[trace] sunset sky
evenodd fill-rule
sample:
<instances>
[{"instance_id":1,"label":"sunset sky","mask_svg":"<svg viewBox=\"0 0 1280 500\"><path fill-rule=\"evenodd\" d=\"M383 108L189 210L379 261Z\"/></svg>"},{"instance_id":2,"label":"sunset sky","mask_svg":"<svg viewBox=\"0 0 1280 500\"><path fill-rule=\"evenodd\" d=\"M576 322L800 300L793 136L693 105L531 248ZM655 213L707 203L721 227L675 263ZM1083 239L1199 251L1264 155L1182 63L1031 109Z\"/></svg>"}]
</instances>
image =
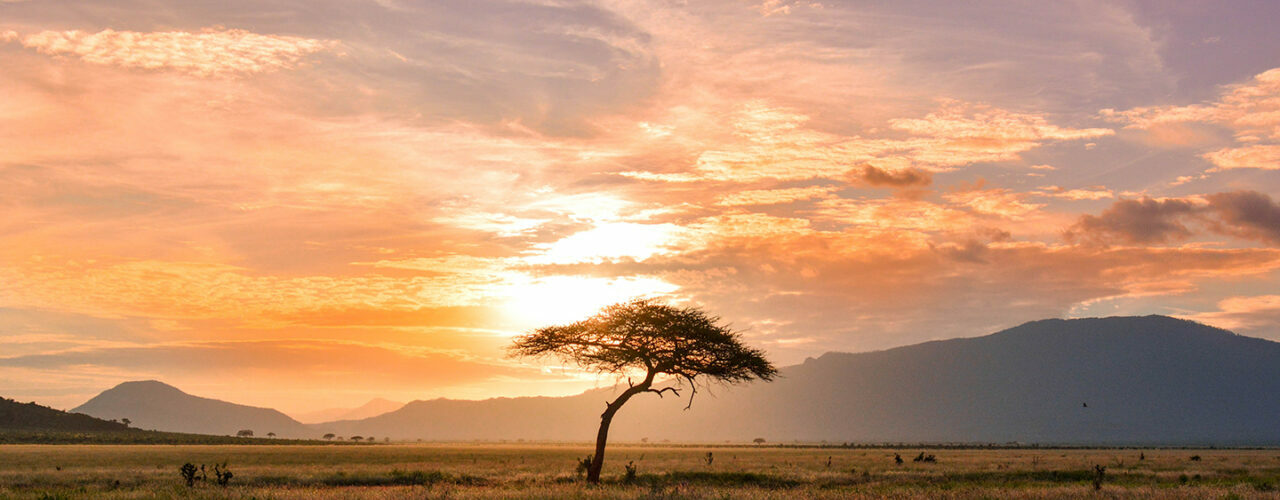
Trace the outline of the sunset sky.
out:
<instances>
[{"instance_id":1,"label":"sunset sky","mask_svg":"<svg viewBox=\"0 0 1280 500\"><path fill-rule=\"evenodd\" d=\"M69 408L124 380L159 379L192 393L292 412L361 404L376 395L398 400L568 394L613 382L573 368L506 358L509 337L537 326L578 319L609 303L643 295L706 308L729 322L782 366L830 351L864 351L984 333L1047 317L1167 314L1280 341L1280 110L1280 6L1273 2L867 2L771 0L265 0L0 0L0 396Z\"/></svg>"}]
</instances>

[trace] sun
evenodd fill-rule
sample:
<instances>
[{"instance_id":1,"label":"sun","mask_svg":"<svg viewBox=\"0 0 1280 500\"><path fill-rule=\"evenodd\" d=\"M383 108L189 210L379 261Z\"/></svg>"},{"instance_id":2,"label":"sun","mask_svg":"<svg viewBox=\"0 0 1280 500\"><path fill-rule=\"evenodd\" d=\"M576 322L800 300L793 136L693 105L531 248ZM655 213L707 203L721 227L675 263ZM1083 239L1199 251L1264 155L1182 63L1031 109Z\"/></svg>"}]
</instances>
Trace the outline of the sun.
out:
<instances>
[{"instance_id":1,"label":"sun","mask_svg":"<svg viewBox=\"0 0 1280 500\"><path fill-rule=\"evenodd\" d=\"M549 325L570 323L590 316L605 306L635 298L667 295L676 291L679 287L659 279L646 277L604 278L560 275L532 279L510 286L506 292L507 296L503 308L510 320L523 329Z\"/></svg>"}]
</instances>

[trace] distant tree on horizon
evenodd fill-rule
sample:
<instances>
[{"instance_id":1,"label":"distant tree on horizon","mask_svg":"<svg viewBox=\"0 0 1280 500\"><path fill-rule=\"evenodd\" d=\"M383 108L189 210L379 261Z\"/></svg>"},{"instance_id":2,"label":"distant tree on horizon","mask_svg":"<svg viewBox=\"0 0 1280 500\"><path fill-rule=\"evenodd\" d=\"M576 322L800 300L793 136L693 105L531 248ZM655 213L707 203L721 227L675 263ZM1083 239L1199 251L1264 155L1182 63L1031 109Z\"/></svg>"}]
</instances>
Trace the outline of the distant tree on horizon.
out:
<instances>
[{"instance_id":1,"label":"distant tree on horizon","mask_svg":"<svg viewBox=\"0 0 1280 500\"><path fill-rule=\"evenodd\" d=\"M122 418L120 421L124 426L128 427L130 426L132 422L130 419L126 418Z\"/></svg>"},{"instance_id":2,"label":"distant tree on horizon","mask_svg":"<svg viewBox=\"0 0 1280 500\"><path fill-rule=\"evenodd\" d=\"M351 441L359 442L363 439L362 436L357 436L351 436L351 437L347 439Z\"/></svg>"},{"instance_id":3,"label":"distant tree on horizon","mask_svg":"<svg viewBox=\"0 0 1280 500\"><path fill-rule=\"evenodd\" d=\"M239 430L236 435L238 437L253 437L254 435L254 431L247 429L242 429L244 430Z\"/></svg>"},{"instance_id":4,"label":"distant tree on horizon","mask_svg":"<svg viewBox=\"0 0 1280 500\"><path fill-rule=\"evenodd\" d=\"M277 435L273 432L269 432L266 434L269 438L273 438Z\"/></svg>"},{"instance_id":5,"label":"distant tree on horizon","mask_svg":"<svg viewBox=\"0 0 1280 500\"><path fill-rule=\"evenodd\" d=\"M322 438L326 440L330 440L335 439L336 435L332 433L327 433L322 436Z\"/></svg>"},{"instance_id":6,"label":"distant tree on horizon","mask_svg":"<svg viewBox=\"0 0 1280 500\"><path fill-rule=\"evenodd\" d=\"M763 444L767 441L764 438L758 437L754 439L753 438L753 443L758 445Z\"/></svg>"},{"instance_id":7,"label":"distant tree on horizon","mask_svg":"<svg viewBox=\"0 0 1280 500\"><path fill-rule=\"evenodd\" d=\"M743 345L739 335L726 326L718 325L720 319L695 308L680 308L645 299L610 305L590 318L570 324L544 327L516 338L509 350L513 356L538 357L548 355L603 373L624 375L628 372L644 371L644 379L636 384L628 377L628 388L605 407L598 430L595 452L587 469L587 482L599 484L609 427L615 414L629 399L641 393L650 392L660 396L669 391L678 397L685 383L690 392L689 409L699 384L748 382L756 379L771 381L778 371L765 357L763 351ZM670 376L679 386L653 387L658 376Z\"/></svg>"}]
</instances>

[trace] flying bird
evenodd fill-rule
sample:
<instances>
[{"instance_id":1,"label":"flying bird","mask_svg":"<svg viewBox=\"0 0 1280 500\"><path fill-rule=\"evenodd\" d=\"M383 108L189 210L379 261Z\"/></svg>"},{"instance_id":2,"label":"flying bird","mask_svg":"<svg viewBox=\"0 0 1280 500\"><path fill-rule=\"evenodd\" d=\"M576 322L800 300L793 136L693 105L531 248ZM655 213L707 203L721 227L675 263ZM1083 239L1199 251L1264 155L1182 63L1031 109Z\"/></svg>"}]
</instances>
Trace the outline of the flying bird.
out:
<instances>
[{"instance_id":1,"label":"flying bird","mask_svg":"<svg viewBox=\"0 0 1280 500\"><path fill-rule=\"evenodd\" d=\"M1087 408L1088 407L1087 402L1083 402L1082 404L1082 408L1083 407Z\"/></svg>"}]
</instances>

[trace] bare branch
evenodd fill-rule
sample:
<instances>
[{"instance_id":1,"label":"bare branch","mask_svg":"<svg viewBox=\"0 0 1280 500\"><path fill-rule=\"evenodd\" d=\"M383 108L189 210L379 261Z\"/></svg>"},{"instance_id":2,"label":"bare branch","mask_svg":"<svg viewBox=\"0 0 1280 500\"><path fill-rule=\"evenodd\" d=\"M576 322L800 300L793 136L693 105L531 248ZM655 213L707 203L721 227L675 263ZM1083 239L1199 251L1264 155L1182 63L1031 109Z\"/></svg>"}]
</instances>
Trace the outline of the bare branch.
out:
<instances>
[{"instance_id":1,"label":"bare branch","mask_svg":"<svg viewBox=\"0 0 1280 500\"><path fill-rule=\"evenodd\" d=\"M687 405L684 409L686 411L691 408L693 401L694 397L697 393L697 389L696 382L692 376L685 375L685 378L689 381L690 387L690 396L689 401Z\"/></svg>"}]
</instances>

